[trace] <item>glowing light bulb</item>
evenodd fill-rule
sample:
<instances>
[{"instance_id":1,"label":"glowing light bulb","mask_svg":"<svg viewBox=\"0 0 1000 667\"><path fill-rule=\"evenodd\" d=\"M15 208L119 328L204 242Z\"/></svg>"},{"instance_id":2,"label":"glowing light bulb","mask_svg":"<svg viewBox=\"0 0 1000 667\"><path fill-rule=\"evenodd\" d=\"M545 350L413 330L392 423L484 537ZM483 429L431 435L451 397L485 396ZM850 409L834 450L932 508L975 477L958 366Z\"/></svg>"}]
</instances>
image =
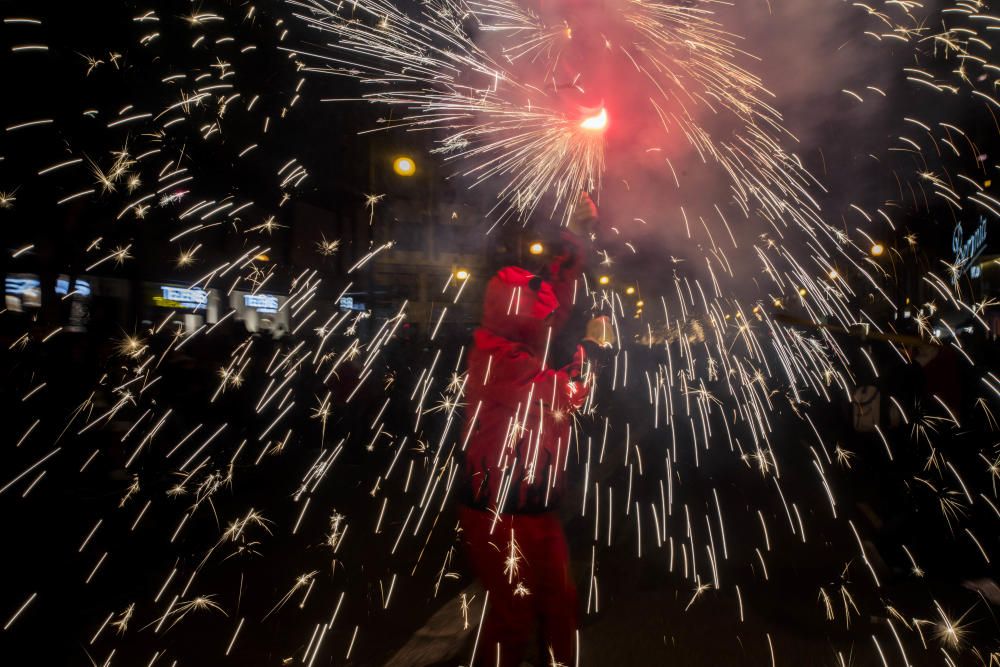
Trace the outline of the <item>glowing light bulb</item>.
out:
<instances>
[{"instance_id":1,"label":"glowing light bulb","mask_svg":"<svg viewBox=\"0 0 1000 667\"><path fill-rule=\"evenodd\" d=\"M393 168L396 174L403 176L412 176L416 171L415 163L411 158L403 156L396 158L393 163Z\"/></svg>"}]
</instances>

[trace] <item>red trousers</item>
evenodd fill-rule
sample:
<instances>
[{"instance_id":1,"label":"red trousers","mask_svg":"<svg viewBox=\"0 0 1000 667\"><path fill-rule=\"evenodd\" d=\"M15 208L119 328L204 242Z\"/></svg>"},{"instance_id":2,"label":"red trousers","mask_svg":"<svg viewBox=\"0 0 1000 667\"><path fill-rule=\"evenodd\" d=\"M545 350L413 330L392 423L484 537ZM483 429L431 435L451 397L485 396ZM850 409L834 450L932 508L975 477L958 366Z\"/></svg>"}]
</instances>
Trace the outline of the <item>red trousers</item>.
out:
<instances>
[{"instance_id":1,"label":"red trousers","mask_svg":"<svg viewBox=\"0 0 1000 667\"><path fill-rule=\"evenodd\" d=\"M537 627L541 643L540 648L543 664L574 666L575 632L577 628L577 595L569 569L568 549L562 527L555 513L528 515L501 514L496 520L494 514L463 507L460 511L460 519L466 551L473 570L489 594L486 615L479 637L476 664L484 666L519 667Z\"/></svg>"}]
</instances>

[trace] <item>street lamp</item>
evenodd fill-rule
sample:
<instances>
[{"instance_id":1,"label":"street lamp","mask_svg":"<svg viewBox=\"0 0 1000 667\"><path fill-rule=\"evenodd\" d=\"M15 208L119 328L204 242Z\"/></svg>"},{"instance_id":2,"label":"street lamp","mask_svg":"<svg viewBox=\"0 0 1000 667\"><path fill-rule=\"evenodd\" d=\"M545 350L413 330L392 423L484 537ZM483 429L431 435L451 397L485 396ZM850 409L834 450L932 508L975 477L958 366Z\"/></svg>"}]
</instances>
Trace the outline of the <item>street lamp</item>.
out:
<instances>
[{"instance_id":1,"label":"street lamp","mask_svg":"<svg viewBox=\"0 0 1000 667\"><path fill-rule=\"evenodd\" d=\"M535 255L541 255L544 251L544 245L540 242L536 241L530 244L529 249L530 254Z\"/></svg>"},{"instance_id":2,"label":"street lamp","mask_svg":"<svg viewBox=\"0 0 1000 667\"><path fill-rule=\"evenodd\" d=\"M455 271L454 276L457 280L462 281L467 280L470 276L469 270L464 269L459 269Z\"/></svg>"},{"instance_id":3,"label":"street lamp","mask_svg":"<svg viewBox=\"0 0 1000 667\"><path fill-rule=\"evenodd\" d=\"M412 158L405 156L396 157L393 163L393 170L397 175L405 177L413 176L416 169L415 163Z\"/></svg>"}]
</instances>

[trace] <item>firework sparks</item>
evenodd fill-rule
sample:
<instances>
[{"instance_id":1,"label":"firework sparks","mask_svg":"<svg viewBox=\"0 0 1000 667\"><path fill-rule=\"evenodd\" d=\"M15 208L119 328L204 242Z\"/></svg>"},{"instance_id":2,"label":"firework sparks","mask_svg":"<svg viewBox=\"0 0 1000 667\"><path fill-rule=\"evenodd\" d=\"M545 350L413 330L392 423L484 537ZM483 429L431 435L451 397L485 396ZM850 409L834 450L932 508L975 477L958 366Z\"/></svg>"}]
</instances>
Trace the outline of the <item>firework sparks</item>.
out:
<instances>
[{"instance_id":1,"label":"firework sparks","mask_svg":"<svg viewBox=\"0 0 1000 667\"><path fill-rule=\"evenodd\" d=\"M478 273L447 280L429 323L428 356L389 357L407 313L339 311L352 283L398 249L392 239L306 241L322 257L351 252L344 275L297 267L278 303L266 300L289 271L252 240L258 233L279 240L294 226L290 203L311 172L277 133L302 105L306 70L349 77L361 86L360 100L387 110L376 129L426 132L433 156L469 184L495 195L491 218L527 220L535 211L568 223L581 190L600 192L615 142L633 115L648 115L649 141L663 146L657 179L683 193L689 177L678 143L724 183L728 199L636 220L647 228L675 224L686 240L660 275L625 284L615 274L648 251L624 224L614 227L630 251L600 250L607 279L580 281L573 299L609 317L616 335L606 368L586 372L590 396L554 466L528 462L533 479L576 475L584 481L580 513L593 521L588 609L599 610L598 558L662 558L675 589L694 591L675 611L695 613L726 603L752 614L749 580L765 595L788 580L781 563L823 545L848 563L818 584L819 617L852 630L852 616L891 616L866 649L876 661L929 650L921 628L932 624L946 656L991 650L972 630L976 611L916 594L904 605L886 602L882 558L897 551L908 579L939 574L930 541L939 538L963 560L988 565L994 553L1000 459L993 446L1000 381L965 334L988 332L997 301L969 286L967 277L985 261L973 253L928 263L922 247L933 235L911 230L905 200L926 216L933 202L949 213L1000 217L980 136L914 103L885 151L914 162L888 168L900 196L873 206L860 201L820 213L821 186L789 144L779 108L713 3L616 1L606 15L594 61L578 61L590 25L505 1L434 0L409 10L386 0L290 2L306 41L288 44L290 22L235 3L175 16L143 10L127 18L132 44L72 55L72 72L94 90L129 89L128 72L139 72L156 92L131 104L109 93L77 115L92 124L83 139L59 113L27 110L5 126L13 147L2 156L0 207L10 218L43 205L80 218L79 252L69 264L103 280L147 268L147 230L172 251L169 268L185 278L175 293L198 303L135 325L53 432L42 406L67 383L32 366L72 330L45 320L18 319L7 351L28 371L8 395L21 409L5 502L33 501L55 477L89 483L106 472L106 505L73 535L88 590L115 599L89 619L85 639L126 663L201 652L163 635L187 636L186 616L222 621L218 654L258 649L265 633L240 630L274 622L291 600L314 623L273 650L314 665L335 641L347 660L383 633L365 605L392 620L440 548L467 434L457 434L461 416L481 414L465 397L466 386L487 380L462 373L464 351L447 345L447 321L466 304ZM916 94L995 108L992 15L974 0L939 9L907 2L843 8L864 15L872 44L913 50L902 76ZM182 310L207 315L209 293L261 304L289 324L290 338L272 344L249 335L226 339L227 315L184 329ZM887 382L902 366L925 362L924 354L950 356L976 382L972 411L938 387L919 399ZM879 512L854 496L866 493L926 501L926 533L883 548ZM868 431L860 407L850 441L820 418L869 376L884 390L883 411ZM133 595L112 597L113 585L132 586L107 565L135 556L157 566L155 609ZM203 173L213 153L270 176L273 188L222 187ZM287 55L289 90L255 89L254 52L277 46ZM541 590L522 578L531 567L512 533L499 539L511 594L529 600ZM7 604L6 630L18 631L48 604L30 580ZM10 220L9 260L27 265L50 250L20 218ZM856 82L830 91L859 109L893 98L892 88ZM211 387L202 407L185 363L210 348ZM361 222L377 229L391 194L369 194L355 200ZM641 93L632 109L606 89L605 67ZM521 405L507 438L530 443L541 431ZM170 563L115 540L116 533L162 542ZM31 58L55 52L27 37L9 46L12 58ZM906 262L924 263L912 302L900 274ZM190 595L196 581L226 584L233 574L233 594ZM428 591L449 590L452 543ZM759 658L776 664L782 637L767 631ZM69 308L86 288L68 271L61 300ZM248 503L261 486L275 490L266 518ZM861 491L856 481L871 469L885 475L884 487ZM33 30L36 19L8 18L4 30ZM258 570L278 564L276 589L267 589ZM461 624L470 628L470 598L461 594ZM364 501L342 499L355 486Z\"/></svg>"}]
</instances>

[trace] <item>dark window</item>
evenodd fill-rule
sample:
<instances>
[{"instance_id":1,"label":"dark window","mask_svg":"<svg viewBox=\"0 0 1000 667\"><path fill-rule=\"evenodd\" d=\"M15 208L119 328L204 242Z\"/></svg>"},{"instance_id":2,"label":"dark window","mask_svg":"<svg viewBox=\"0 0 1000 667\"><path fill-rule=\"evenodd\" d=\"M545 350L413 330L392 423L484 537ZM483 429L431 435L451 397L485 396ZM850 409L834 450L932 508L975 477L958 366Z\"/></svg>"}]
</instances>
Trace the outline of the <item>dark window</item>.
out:
<instances>
[{"instance_id":1,"label":"dark window","mask_svg":"<svg viewBox=\"0 0 1000 667\"><path fill-rule=\"evenodd\" d=\"M419 276L413 273L399 272L381 273L376 275L376 285L380 296L388 300L399 301L406 299L412 301L418 301L420 296Z\"/></svg>"}]
</instances>

